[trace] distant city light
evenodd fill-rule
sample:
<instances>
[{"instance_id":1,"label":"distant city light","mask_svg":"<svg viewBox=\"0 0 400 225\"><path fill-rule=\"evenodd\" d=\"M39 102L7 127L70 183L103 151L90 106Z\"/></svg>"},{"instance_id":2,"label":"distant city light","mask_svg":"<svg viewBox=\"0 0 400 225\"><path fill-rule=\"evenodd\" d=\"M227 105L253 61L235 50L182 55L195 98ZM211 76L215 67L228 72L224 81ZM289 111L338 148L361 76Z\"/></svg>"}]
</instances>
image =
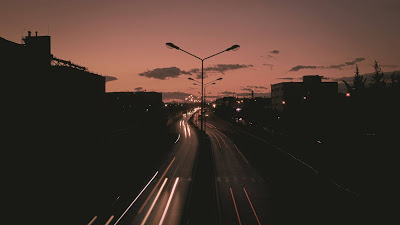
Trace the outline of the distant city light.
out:
<instances>
[{"instance_id":1,"label":"distant city light","mask_svg":"<svg viewBox=\"0 0 400 225\"><path fill-rule=\"evenodd\" d=\"M236 108L236 111L239 112L241 111L241 108Z\"/></svg>"},{"instance_id":2,"label":"distant city light","mask_svg":"<svg viewBox=\"0 0 400 225\"><path fill-rule=\"evenodd\" d=\"M286 101L282 101L282 104L285 105L286 103Z\"/></svg>"},{"instance_id":3,"label":"distant city light","mask_svg":"<svg viewBox=\"0 0 400 225\"><path fill-rule=\"evenodd\" d=\"M216 104L213 104L212 107L215 108L216 108Z\"/></svg>"},{"instance_id":4,"label":"distant city light","mask_svg":"<svg viewBox=\"0 0 400 225\"><path fill-rule=\"evenodd\" d=\"M308 98L305 96L302 98L305 100Z\"/></svg>"},{"instance_id":5,"label":"distant city light","mask_svg":"<svg viewBox=\"0 0 400 225\"><path fill-rule=\"evenodd\" d=\"M346 97L350 97L351 95L348 91L346 94Z\"/></svg>"}]
</instances>

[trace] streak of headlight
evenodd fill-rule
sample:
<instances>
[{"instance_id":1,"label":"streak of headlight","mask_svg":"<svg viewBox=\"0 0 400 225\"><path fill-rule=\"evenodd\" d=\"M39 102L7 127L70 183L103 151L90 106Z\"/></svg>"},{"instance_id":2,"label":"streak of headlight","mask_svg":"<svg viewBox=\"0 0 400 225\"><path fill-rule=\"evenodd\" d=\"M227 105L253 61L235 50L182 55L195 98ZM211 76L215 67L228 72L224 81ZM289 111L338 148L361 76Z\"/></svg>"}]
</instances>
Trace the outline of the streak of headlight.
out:
<instances>
[{"instance_id":1,"label":"streak of headlight","mask_svg":"<svg viewBox=\"0 0 400 225\"><path fill-rule=\"evenodd\" d=\"M187 136L186 126L183 124L185 136L186 138Z\"/></svg>"},{"instance_id":2,"label":"streak of headlight","mask_svg":"<svg viewBox=\"0 0 400 225\"><path fill-rule=\"evenodd\" d=\"M189 124L186 125L187 127L189 138L191 135L191 131L189 125Z\"/></svg>"},{"instance_id":3,"label":"streak of headlight","mask_svg":"<svg viewBox=\"0 0 400 225\"><path fill-rule=\"evenodd\" d=\"M109 225L114 217L114 215L112 215L107 221L104 225Z\"/></svg>"},{"instance_id":4,"label":"streak of headlight","mask_svg":"<svg viewBox=\"0 0 400 225\"><path fill-rule=\"evenodd\" d=\"M168 179L169 178L165 178L165 179L161 187L160 188L160 189L152 203L152 204L149 209L147 213L144 218L143 223L142 221L141 225L144 225L150 214L152 210L160 195Z\"/></svg>"},{"instance_id":5,"label":"streak of headlight","mask_svg":"<svg viewBox=\"0 0 400 225\"><path fill-rule=\"evenodd\" d=\"M148 196L141 208L140 208L138 213L139 215L142 211L145 205L146 205L150 198L153 194L156 189L156 188L161 182L167 172L170 168L174 161L175 161L176 157L174 157L164 172L161 176L159 180L156 184L152 191L151 192Z\"/></svg>"},{"instance_id":6,"label":"streak of headlight","mask_svg":"<svg viewBox=\"0 0 400 225\"><path fill-rule=\"evenodd\" d=\"M171 201L176 187L179 180L179 177L177 177L175 182L171 193L167 203L166 207L164 211L161 219L159 223L159 225L162 225L163 222L166 214L167 212Z\"/></svg>"},{"instance_id":7,"label":"streak of headlight","mask_svg":"<svg viewBox=\"0 0 400 225\"><path fill-rule=\"evenodd\" d=\"M91 225L97 218L97 216L92 217L94 218L86 225Z\"/></svg>"},{"instance_id":8,"label":"streak of headlight","mask_svg":"<svg viewBox=\"0 0 400 225\"><path fill-rule=\"evenodd\" d=\"M155 174L147 184L138 195L129 206L119 218L114 224L115 225L116 225L125 214L136 201L144 191L147 187L154 179L157 175L158 173L158 170Z\"/></svg>"},{"instance_id":9,"label":"streak of headlight","mask_svg":"<svg viewBox=\"0 0 400 225\"><path fill-rule=\"evenodd\" d=\"M180 138L180 134L178 134L178 137L176 141L174 142L177 143L178 142Z\"/></svg>"},{"instance_id":10,"label":"streak of headlight","mask_svg":"<svg viewBox=\"0 0 400 225\"><path fill-rule=\"evenodd\" d=\"M243 188L244 191L249 202L254 214L259 225L261 225L261 224L257 215L253 206L249 197L245 188Z\"/></svg>"}]
</instances>

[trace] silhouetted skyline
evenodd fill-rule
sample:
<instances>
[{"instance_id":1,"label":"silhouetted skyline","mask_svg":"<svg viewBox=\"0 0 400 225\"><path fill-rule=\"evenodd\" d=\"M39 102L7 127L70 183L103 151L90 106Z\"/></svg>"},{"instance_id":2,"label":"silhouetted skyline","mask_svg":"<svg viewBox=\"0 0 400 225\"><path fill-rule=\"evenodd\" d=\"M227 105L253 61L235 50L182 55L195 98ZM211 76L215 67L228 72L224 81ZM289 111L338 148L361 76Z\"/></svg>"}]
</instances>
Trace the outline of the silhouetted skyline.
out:
<instances>
[{"instance_id":1,"label":"silhouetted skyline","mask_svg":"<svg viewBox=\"0 0 400 225\"><path fill-rule=\"evenodd\" d=\"M109 77L106 87L106 92L125 91L133 91L140 87L144 90L171 93L175 92L195 94L198 90L187 78L196 78L201 67L200 62L189 56L165 47L165 42L171 42L192 53L202 57L216 53L234 44L242 45L239 51L221 55L206 61L204 66L208 79L224 77L223 81L209 89L215 97L224 92L244 93L248 86L258 86L262 89L253 89L257 93L270 93L270 84L282 82L281 78L301 79L302 75L311 75L315 74L334 79L353 76L354 68L357 62L361 74L372 73L374 60L378 60L384 72L388 72L400 69L400 48L399 39L400 3L396 0L374 1L308 1L300 3L296 1L205 1L197 2L175 1L126 1L112 2L100 0L94 1L13 1L5 0L0 10L0 17L3 22L1 36L8 40L20 43L21 36L26 36L28 31L38 31L39 35L52 35L52 52L57 56L89 68L90 71Z\"/></svg>"}]
</instances>

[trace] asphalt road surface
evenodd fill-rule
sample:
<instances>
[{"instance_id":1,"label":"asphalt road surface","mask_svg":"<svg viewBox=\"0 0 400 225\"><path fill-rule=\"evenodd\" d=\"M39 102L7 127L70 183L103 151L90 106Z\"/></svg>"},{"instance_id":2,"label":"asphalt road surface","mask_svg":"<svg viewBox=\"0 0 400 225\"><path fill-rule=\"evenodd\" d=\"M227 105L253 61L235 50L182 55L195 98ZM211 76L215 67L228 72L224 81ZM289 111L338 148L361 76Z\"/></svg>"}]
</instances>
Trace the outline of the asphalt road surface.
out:
<instances>
[{"instance_id":1,"label":"asphalt road surface","mask_svg":"<svg viewBox=\"0 0 400 225\"><path fill-rule=\"evenodd\" d=\"M132 196L132 198L122 203L118 203L118 198L114 204L124 205L112 214L110 214L107 221L101 224L127 225L146 224L158 224L156 225L166 224L170 225L182 223L187 197L188 199L198 148L198 138L196 132L193 131L194 127L187 122L191 115L186 115L176 123L177 135L174 145L166 161L159 170L154 173L153 177L149 178L148 182L143 184L143 188L137 196ZM93 222L88 224L97 224L95 218Z\"/></svg>"}]
</instances>

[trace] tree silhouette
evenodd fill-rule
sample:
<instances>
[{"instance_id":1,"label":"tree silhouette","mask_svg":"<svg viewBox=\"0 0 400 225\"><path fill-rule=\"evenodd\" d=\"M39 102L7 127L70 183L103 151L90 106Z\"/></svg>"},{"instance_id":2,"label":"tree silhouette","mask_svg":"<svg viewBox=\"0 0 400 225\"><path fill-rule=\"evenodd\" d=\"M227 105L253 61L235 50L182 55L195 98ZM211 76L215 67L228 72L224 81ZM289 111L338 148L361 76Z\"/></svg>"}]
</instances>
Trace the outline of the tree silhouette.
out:
<instances>
[{"instance_id":1,"label":"tree silhouette","mask_svg":"<svg viewBox=\"0 0 400 225\"><path fill-rule=\"evenodd\" d=\"M399 88L400 86L400 74L396 74L394 71L391 76L391 80L390 87L393 88Z\"/></svg>"},{"instance_id":2,"label":"tree silhouette","mask_svg":"<svg viewBox=\"0 0 400 225\"><path fill-rule=\"evenodd\" d=\"M376 60L375 59L374 68L374 73L372 77L371 84L370 82L370 87L375 88L382 88L386 87L386 79L382 78L384 77L384 74L381 69L380 66Z\"/></svg>"},{"instance_id":3,"label":"tree silhouette","mask_svg":"<svg viewBox=\"0 0 400 225\"><path fill-rule=\"evenodd\" d=\"M348 91L349 92L358 91L364 88L365 88L366 77L365 80L362 74L361 76L359 73L359 69L357 63L356 65L356 69L353 81L353 85L348 84L346 81L342 80L345 84Z\"/></svg>"}]
</instances>

